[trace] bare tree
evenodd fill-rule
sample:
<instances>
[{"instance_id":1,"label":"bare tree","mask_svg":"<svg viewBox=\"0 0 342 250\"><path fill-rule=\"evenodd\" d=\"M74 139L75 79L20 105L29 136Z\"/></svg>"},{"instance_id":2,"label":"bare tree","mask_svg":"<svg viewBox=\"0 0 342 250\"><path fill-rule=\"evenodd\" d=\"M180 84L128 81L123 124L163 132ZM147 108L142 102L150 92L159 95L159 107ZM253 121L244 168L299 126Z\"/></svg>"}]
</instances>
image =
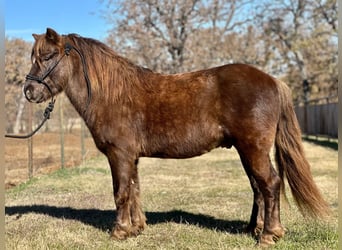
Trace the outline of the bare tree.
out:
<instances>
[{"instance_id":1,"label":"bare tree","mask_svg":"<svg viewBox=\"0 0 342 250\"><path fill-rule=\"evenodd\" d=\"M338 11L336 0L308 0L311 5L313 9L312 11L313 17L316 21L320 19L327 23L331 28L333 30L333 34L337 34Z\"/></svg>"},{"instance_id":2,"label":"bare tree","mask_svg":"<svg viewBox=\"0 0 342 250\"><path fill-rule=\"evenodd\" d=\"M322 4L321 0L274 0L276 1L266 2L262 9L262 14L259 15L259 21L262 20L262 25L266 35L264 39L273 39L272 43L275 47L280 58L277 63L283 65L280 69L285 75L294 90L295 100L307 99L309 93L314 97L318 97L321 95L329 95L329 91L335 88L336 82L331 79L329 84L331 88L321 88L326 82L318 83L318 75L326 74L316 67L317 64L336 65L335 59L337 54L337 45L332 38L334 35L334 18L326 22L322 23L322 17L325 13L327 4ZM329 72L336 79L336 71L330 69Z\"/></svg>"},{"instance_id":3,"label":"bare tree","mask_svg":"<svg viewBox=\"0 0 342 250\"><path fill-rule=\"evenodd\" d=\"M114 23L114 27L108 40L112 45L119 44L121 46L125 44L129 46L126 50L141 54L141 58L148 67L149 65L147 53L152 54L158 63L152 65L152 69L159 70L158 65L159 63L164 64L169 61L172 63L170 72L174 72L182 68L184 61L184 52L185 44L188 38L189 33L192 33L194 28L191 24L197 16L199 0L184 1L180 1L176 6L175 1L158 1L151 0L147 1L119 1L119 9L115 9L115 15L119 13L124 17ZM165 50L170 58L165 57ZM114 1L109 1L110 5ZM115 0L115 5L118 4Z\"/></svg>"},{"instance_id":4,"label":"bare tree","mask_svg":"<svg viewBox=\"0 0 342 250\"><path fill-rule=\"evenodd\" d=\"M247 15L236 15L237 12L244 11L244 7L252 1L242 0L236 0L228 1L218 0L210 1L188 0L168 0L158 1L154 0L142 1L108 1L108 14L109 18L114 15L122 17L110 20L113 26L108 38L108 42L117 50L129 57L131 56L137 58L140 63L155 70L173 73L192 69L192 64L190 63L194 58L190 56L199 52L195 42L202 43L198 40L203 38L203 31L207 31L208 45L210 44L212 49L208 50L207 58L214 58L214 51L219 51L222 44L223 38L227 33L246 23L251 17Z\"/></svg>"},{"instance_id":5,"label":"bare tree","mask_svg":"<svg viewBox=\"0 0 342 250\"><path fill-rule=\"evenodd\" d=\"M29 71L30 63L30 53L32 44L27 42L21 39L10 39L6 38L5 41L6 52L5 57L5 84L6 82L5 91L5 106L7 113L7 131L15 133L18 133L21 127L22 118L24 111L26 100L21 90L21 86L25 79L24 76Z\"/></svg>"}]
</instances>

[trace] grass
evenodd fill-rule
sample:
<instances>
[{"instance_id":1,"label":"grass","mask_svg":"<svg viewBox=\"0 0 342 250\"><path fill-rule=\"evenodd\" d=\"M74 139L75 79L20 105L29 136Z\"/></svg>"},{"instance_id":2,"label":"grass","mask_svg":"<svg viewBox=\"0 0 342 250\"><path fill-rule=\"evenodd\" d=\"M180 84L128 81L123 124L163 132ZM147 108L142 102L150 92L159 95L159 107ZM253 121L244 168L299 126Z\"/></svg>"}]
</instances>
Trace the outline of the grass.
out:
<instances>
[{"instance_id":1,"label":"grass","mask_svg":"<svg viewBox=\"0 0 342 250\"><path fill-rule=\"evenodd\" d=\"M59 170L51 174L40 177L7 191L5 213L6 249L211 249L255 249L255 239L242 233L249 219L252 202L252 194L248 180L241 166L237 153L233 150L218 149L199 157L183 160L165 160L144 158L140 160L139 167L141 182L143 208L148 220L148 227L140 236L123 241L113 241L109 237L115 214L111 177L107 161L104 157L95 158L76 168ZM305 142L307 156L312 165L314 177L324 196L332 206L333 214L325 221L315 221L302 217L290 200L290 206L282 205L281 214L282 222L288 231L284 239L280 240L273 249L337 249L338 240L337 229L337 151L332 149ZM286 192L290 198L290 192Z\"/></svg>"}]
</instances>

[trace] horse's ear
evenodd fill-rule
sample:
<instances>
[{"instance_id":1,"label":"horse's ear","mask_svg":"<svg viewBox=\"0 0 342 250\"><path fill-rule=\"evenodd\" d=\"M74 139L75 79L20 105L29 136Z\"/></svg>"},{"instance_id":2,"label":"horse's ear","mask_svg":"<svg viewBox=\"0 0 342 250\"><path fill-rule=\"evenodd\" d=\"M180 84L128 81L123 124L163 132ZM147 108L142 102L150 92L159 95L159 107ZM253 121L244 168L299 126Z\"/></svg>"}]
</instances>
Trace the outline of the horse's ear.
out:
<instances>
[{"instance_id":1,"label":"horse's ear","mask_svg":"<svg viewBox=\"0 0 342 250\"><path fill-rule=\"evenodd\" d=\"M59 43L60 37L58 33L52 29L51 28L47 28L46 32L46 36L47 40L50 40L52 42L57 43L55 44Z\"/></svg>"},{"instance_id":2,"label":"horse's ear","mask_svg":"<svg viewBox=\"0 0 342 250\"><path fill-rule=\"evenodd\" d=\"M36 42L40 36L41 35L36 34L32 34L32 35L35 40Z\"/></svg>"}]
</instances>

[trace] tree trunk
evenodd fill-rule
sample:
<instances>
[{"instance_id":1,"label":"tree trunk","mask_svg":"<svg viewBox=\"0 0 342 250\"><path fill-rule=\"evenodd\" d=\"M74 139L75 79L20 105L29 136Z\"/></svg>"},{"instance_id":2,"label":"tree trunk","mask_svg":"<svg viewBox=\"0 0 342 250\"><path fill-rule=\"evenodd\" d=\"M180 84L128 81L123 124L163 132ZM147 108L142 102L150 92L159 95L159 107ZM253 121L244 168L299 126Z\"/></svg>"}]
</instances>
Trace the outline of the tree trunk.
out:
<instances>
[{"instance_id":1,"label":"tree trunk","mask_svg":"<svg viewBox=\"0 0 342 250\"><path fill-rule=\"evenodd\" d=\"M19 101L19 105L17 114L15 122L13 129L13 133L16 134L18 134L20 131L20 126L21 128L20 124L22 119L23 111L25 107L26 99L24 95L22 93L22 95Z\"/></svg>"}]
</instances>

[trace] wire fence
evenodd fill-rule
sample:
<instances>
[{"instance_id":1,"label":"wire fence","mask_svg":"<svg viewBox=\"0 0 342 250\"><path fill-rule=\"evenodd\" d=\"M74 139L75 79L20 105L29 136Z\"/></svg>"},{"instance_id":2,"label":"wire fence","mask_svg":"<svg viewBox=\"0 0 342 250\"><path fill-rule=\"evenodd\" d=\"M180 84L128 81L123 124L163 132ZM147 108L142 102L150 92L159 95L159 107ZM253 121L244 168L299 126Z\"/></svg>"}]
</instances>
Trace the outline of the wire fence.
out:
<instances>
[{"instance_id":1,"label":"wire fence","mask_svg":"<svg viewBox=\"0 0 342 250\"><path fill-rule=\"evenodd\" d=\"M41 174L47 173L58 169L71 167L79 165L83 163L85 159L89 159L100 155L87 128L81 118L70 118L70 112L61 98L56 102L56 107L52 117L44 125L34 136L28 139L19 139L5 138L5 186L8 188L19 184ZM24 130L19 133L28 133L39 124L42 114L42 108L36 108L36 104L27 103L25 110L26 118L22 120ZM38 114L38 119L36 116L36 111Z\"/></svg>"}]
</instances>

